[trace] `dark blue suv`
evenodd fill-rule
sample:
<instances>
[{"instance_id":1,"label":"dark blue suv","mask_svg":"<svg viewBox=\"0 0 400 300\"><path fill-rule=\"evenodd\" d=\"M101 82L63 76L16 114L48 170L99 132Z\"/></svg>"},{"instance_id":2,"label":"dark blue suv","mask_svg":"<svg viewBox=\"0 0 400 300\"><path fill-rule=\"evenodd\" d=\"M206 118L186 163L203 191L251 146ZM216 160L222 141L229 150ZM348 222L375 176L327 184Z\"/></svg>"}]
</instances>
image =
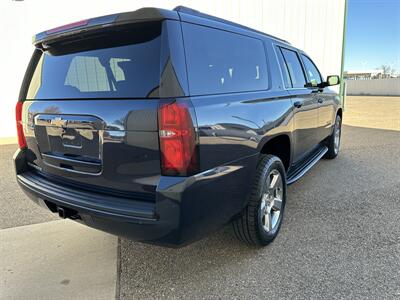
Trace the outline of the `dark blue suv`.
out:
<instances>
[{"instance_id":1,"label":"dark blue suv","mask_svg":"<svg viewBox=\"0 0 400 300\"><path fill-rule=\"evenodd\" d=\"M329 76L324 80L314 63L304 52L291 46L288 42L243 26L179 6L172 11L151 8L90 19L59 27L36 35L34 42L35 49L24 79L16 109L19 148L14 157L18 183L32 200L64 218L69 218L95 228L139 241L171 246L185 245L231 222L238 238L250 244L265 245L274 239L281 226L286 200L286 186L300 178L322 157L335 158L339 151L342 111L338 94L328 87L339 83L339 76Z\"/></svg>"}]
</instances>

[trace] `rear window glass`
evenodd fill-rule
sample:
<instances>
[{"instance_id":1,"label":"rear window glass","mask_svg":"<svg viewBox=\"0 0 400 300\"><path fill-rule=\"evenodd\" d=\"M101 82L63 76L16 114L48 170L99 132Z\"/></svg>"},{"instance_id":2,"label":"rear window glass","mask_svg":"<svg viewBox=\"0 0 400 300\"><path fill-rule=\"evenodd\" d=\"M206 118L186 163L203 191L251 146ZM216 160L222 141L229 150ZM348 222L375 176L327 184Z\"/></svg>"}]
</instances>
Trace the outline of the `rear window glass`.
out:
<instances>
[{"instance_id":1,"label":"rear window glass","mask_svg":"<svg viewBox=\"0 0 400 300\"><path fill-rule=\"evenodd\" d=\"M192 95L211 94L264 90L268 88L268 83L266 57L263 44L260 40L245 36L216 29L185 23L183 23L184 40L187 59L188 73L190 91Z\"/></svg>"},{"instance_id":2,"label":"rear window glass","mask_svg":"<svg viewBox=\"0 0 400 300\"><path fill-rule=\"evenodd\" d=\"M39 100L56 99L105 98L129 98L133 97L144 98L159 97L159 90L161 69L160 65L161 47L161 25L159 24L145 30L126 32L112 32L111 38L102 36L94 39L88 38L87 41L77 42L75 47L71 43L63 45L55 45L53 50L46 51L41 55L31 80L26 99L35 99Z\"/></svg>"}]
</instances>

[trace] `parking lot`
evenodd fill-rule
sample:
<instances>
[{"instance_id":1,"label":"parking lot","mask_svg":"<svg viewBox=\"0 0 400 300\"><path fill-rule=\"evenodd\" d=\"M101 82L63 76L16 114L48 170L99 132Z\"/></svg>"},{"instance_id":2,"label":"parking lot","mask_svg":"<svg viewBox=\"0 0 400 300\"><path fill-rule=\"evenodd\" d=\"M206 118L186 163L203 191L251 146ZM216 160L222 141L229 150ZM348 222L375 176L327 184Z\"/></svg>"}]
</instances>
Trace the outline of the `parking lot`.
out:
<instances>
[{"instance_id":1,"label":"parking lot","mask_svg":"<svg viewBox=\"0 0 400 300\"><path fill-rule=\"evenodd\" d=\"M274 243L264 248L252 248L242 244L236 240L229 226L207 238L181 249L168 249L121 239L69 221L59 220L48 212L28 201L15 182L11 158L17 145L0 145L0 299L80 299L184 298L351 298L391 299L400 297L400 97L359 97L347 97L340 157L334 160L322 160L303 178L289 187L284 223L280 233Z\"/></svg>"}]
</instances>

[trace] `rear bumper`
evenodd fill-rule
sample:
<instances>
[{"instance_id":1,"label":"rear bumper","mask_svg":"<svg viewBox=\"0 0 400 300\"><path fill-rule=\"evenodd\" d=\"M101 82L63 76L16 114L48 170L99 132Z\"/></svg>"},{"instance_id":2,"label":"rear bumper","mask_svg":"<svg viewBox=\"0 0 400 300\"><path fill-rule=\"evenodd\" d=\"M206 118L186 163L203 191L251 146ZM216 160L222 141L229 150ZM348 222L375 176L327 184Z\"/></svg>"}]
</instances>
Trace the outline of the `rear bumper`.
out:
<instances>
[{"instance_id":1,"label":"rear bumper","mask_svg":"<svg viewBox=\"0 0 400 300\"><path fill-rule=\"evenodd\" d=\"M161 176L157 188L155 202L116 197L79 189L53 182L39 174L34 170L30 170L25 161L25 151L18 150L14 156L18 184L29 197L33 201L51 211L80 222L91 227L134 240L174 247L184 245L201 238L207 234L221 227L242 210L245 205L256 163L258 157L249 157L228 166L223 166L189 177L167 177Z\"/></svg>"}]
</instances>

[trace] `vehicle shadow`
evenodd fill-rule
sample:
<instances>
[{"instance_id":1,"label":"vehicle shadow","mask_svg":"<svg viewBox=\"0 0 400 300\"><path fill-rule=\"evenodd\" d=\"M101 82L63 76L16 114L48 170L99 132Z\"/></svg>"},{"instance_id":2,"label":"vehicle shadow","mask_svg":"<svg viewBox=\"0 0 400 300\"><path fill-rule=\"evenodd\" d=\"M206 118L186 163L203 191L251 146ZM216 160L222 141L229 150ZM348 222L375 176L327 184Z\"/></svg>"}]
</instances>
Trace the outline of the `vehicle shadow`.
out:
<instances>
[{"instance_id":1,"label":"vehicle shadow","mask_svg":"<svg viewBox=\"0 0 400 300\"><path fill-rule=\"evenodd\" d=\"M237 266L238 265L246 265L246 261L252 257L256 257L261 253L266 251L266 248L252 247L238 241L234 235L230 223L221 230L201 240L182 248L173 249L150 245L140 243L121 238L120 241L120 261L119 280L121 288L120 292L122 297L132 298L132 296L138 295L145 298L150 297L154 297L154 292L159 292L164 290L168 294L177 295L172 290L177 289L191 291L206 284L210 279L210 274L217 276L219 281L225 277L224 271L227 265ZM174 283L173 286L169 286L170 281Z\"/></svg>"}]
</instances>

